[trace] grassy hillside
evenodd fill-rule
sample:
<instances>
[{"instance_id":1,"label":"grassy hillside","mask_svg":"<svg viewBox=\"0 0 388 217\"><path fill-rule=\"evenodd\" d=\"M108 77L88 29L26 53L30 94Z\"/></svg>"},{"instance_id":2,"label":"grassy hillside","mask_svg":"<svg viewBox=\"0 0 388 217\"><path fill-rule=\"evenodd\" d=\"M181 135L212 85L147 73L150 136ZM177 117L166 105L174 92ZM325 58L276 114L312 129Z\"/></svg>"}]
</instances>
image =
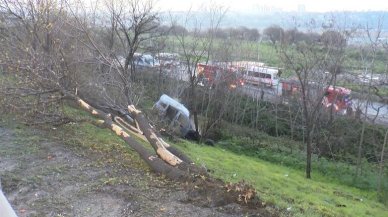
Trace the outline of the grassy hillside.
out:
<instances>
[{"instance_id":1,"label":"grassy hillside","mask_svg":"<svg viewBox=\"0 0 388 217\"><path fill-rule=\"evenodd\" d=\"M197 164L205 167L211 171L213 175L226 181L235 182L244 180L251 184L256 188L259 195L267 204L272 205L280 209L285 216L379 216L383 217L388 215L388 208L383 204L378 201L375 189L363 190L344 184L340 179L336 179L329 175L325 176L322 167L315 167L313 173L313 179L309 180L305 179L302 167L285 166L275 160L271 161L260 160L259 158L236 153L231 147L228 151L223 143L214 147L206 146L182 140L175 145L189 155ZM108 146L102 151L114 151L117 149L111 145L112 143L125 145L112 133L106 129L100 129L88 123L82 123L64 126L63 131L76 135L68 141L77 140L76 144L82 144L93 147L93 144L97 141L102 141ZM67 114L76 119L81 119L90 115L71 108L67 108ZM278 143L285 140L267 136L262 138L268 143ZM129 149L121 149L122 154L128 152L129 156L135 154ZM146 165L139 159L135 157L143 169Z\"/></svg>"},{"instance_id":2,"label":"grassy hillside","mask_svg":"<svg viewBox=\"0 0 388 217\"><path fill-rule=\"evenodd\" d=\"M388 216L388 207L377 200L377 195L374 189L361 189L350 186L329 174L325 175L322 167L314 167L312 180L305 179L303 167L290 166L289 164L270 156L260 159L260 155L247 156L247 154L239 153L232 148L228 148L226 143L232 141L226 141L219 143L214 147L197 144L182 140L175 145L189 155L196 163L209 169L213 175L226 181L235 182L244 180L253 185L256 189L260 198L270 205L280 209L284 216L378 216ZM148 170L147 166L140 159L125 143L107 129L102 129L91 124L89 120L93 120L88 114L77 109L66 107L65 109L68 116L80 122L67 124L56 129L52 136L65 141L65 143L77 149L84 148L100 153L111 153L107 159L101 162L101 166L114 163L116 156L125 156L121 159L131 159L121 164L135 163L138 165L131 165L143 170ZM267 136L262 138L263 142L276 144L286 140ZM294 156L287 156L283 154L280 158L298 161ZM121 183L123 180L116 179L108 181Z\"/></svg>"},{"instance_id":3,"label":"grassy hillside","mask_svg":"<svg viewBox=\"0 0 388 217\"><path fill-rule=\"evenodd\" d=\"M187 142L182 142L177 144L181 149L187 153L199 164L213 171L214 176L221 178L227 181L236 182L243 179L254 185L262 199L268 203L272 204L281 209L285 215L300 216L379 216L383 217L388 215L388 208L381 203L377 202L375 192L358 189L327 180L325 182L325 176L319 175L313 172L313 180L304 179L304 171L290 168L272 163L252 157L236 154L216 146L212 147L195 144Z\"/></svg>"}]
</instances>

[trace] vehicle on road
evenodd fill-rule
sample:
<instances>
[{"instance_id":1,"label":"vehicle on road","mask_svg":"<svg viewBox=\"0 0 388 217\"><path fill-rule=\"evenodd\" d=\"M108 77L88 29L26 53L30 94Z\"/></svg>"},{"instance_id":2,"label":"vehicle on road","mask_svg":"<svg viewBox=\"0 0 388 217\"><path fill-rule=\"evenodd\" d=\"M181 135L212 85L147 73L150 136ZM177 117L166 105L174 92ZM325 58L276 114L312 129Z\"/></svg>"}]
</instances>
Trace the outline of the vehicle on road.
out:
<instances>
[{"instance_id":1,"label":"vehicle on road","mask_svg":"<svg viewBox=\"0 0 388 217\"><path fill-rule=\"evenodd\" d=\"M350 114L353 112L352 105L351 90L343 87L337 86L330 86L326 88L318 87L314 84L310 84L310 88L314 88L314 90L319 92L324 94L322 101L322 105L325 109L329 111L331 110L336 113L346 114ZM300 92L300 84L298 80L292 79L285 79L281 81L282 91L282 96L287 97L297 96Z\"/></svg>"},{"instance_id":2,"label":"vehicle on road","mask_svg":"<svg viewBox=\"0 0 388 217\"><path fill-rule=\"evenodd\" d=\"M352 107L352 99L350 93L351 95L351 90L343 87L334 86L330 86L326 89L324 97L322 101L322 104L325 108L330 109L337 113L347 114L351 114L353 112Z\"/></svg>"},{"instance_id":3,"label":"vehicle on road","mask_svg":"<svg viewBox=\"0 0 388 217\"><path fill-rule=\"evenodd\" d=\"M172 68L170 67L178 66L180 63L180 55L176 53L158 53L156 56L161 66L163 67Z\"/></svg>"},{"instance_id":4,"label":"vehicle on road","mask_svg":"<svg viewBox=\"0 0 388 217\"><path fill-rule=\"evenodd\" d=\"M247 69L243 74L244 81L246 84L250 84L258 86L275 87L279 85L279 75L281 74L281 70L280 69L275 67L261 66L251 66L247 68Z\"/></svg>"},{"instance_id":5,"label":"vehicle on road","mask_svg":"<svg viewBox=\"0 0 388 217\"><path fill-rule=\"evenodd\" d=\"M380 85L384 83L383 79L381 79L382 76L378 74L373 74L367 73L369 74L362 74L358 75L358 78L359 82L366 84L370 84L369 83L373 85Z\"/></svg>"},{"instance_id":6,"label":"vehicle on road","mask_svg":"<svg viewBox=\"0 0 388 217\"><path fill-rule=\"evenodd\" d=\"M229 65L229 66L225 64L221 63L217 63L213 64L197 64L197 72L200 85L212 88L219 84L226 84L229 89L234 89L240 86L244 86L244 81L241 75L237 69Z\"/></svg>"},{"instance_id":7,"label":"vehicle on road","mask_svg":"<svg viewBox=\"0 0 388 217\"><path fill-rule=\"evenodd\" d=\"M134 64L137 66L142 67L158 67L160 65L159 60L158 60L151 55L152 54L147 54L135 53L133 57Z\"/></svg>"}]
</instances>

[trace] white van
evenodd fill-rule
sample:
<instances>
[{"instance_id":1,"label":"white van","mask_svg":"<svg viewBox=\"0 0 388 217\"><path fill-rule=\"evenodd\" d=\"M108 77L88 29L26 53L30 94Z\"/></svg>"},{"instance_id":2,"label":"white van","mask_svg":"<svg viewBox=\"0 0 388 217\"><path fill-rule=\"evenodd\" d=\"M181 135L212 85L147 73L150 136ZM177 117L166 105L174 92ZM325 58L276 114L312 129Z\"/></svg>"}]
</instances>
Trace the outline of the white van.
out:
<instances>
[{"instance_id":1,"label":"white van","mask_svg":"<svg viewBox=\"0 0 388 217\"><path fill-rule=\"evenodd\" d=\"M159 112L159 116L164 118L170 121L170 127L177 127L179 128L179 132L184 138L190 131L191 133L194 131L194 127L193 123L190 119L190 112L185 106L174 99L165 94L164 93L156 103L155 102L154 108Z\"/></svg>"}]
</instances>

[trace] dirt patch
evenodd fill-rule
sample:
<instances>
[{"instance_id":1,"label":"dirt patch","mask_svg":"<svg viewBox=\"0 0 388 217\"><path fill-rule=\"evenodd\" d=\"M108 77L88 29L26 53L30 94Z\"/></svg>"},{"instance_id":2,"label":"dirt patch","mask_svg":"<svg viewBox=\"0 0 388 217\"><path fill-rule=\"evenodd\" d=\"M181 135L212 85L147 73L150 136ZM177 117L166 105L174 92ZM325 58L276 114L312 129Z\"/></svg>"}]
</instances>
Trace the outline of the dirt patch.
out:
<instances>
[{"instance_id":1,"label":"dirt patch","mask_svg":"<svg viewBox=\"0 0 388 217\"><path fill-rule=\"evenodd\" d=\"M17 213L20 217L31 216L102 216L106 217L115 216L247 216L255 213L246 211L236 204L216 207L208 207L198 206L198 201L192 202L192 195L187 194L187 190L182 184L171 182L133 165L127 165L120 164L120 158L116 158L112 161L101 161L101 159L106 158L106 154L80 148L76 148L45 138L45 133L35 129L24 129L22 134L17 129L0 127L0 175L4 192Z\"/></svg>"}]
</instances>

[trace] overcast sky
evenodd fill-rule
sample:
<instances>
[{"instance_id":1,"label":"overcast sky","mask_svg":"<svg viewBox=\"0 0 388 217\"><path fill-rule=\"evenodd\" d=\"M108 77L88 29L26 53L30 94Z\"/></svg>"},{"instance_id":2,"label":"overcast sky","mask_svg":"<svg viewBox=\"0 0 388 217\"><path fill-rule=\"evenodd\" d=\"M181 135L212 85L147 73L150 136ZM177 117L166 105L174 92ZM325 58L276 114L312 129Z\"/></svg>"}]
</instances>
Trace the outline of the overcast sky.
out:
<instances>
[{"instance_id":1,"label":"overcast sky","mask_svg":"<svg viewBox=\"0 0 388 217\"><path fill-rule=\"evenodd\" d=\"M365 1L359 0L159 0L157 4L161 11L185 11L191 7L196 10L205 4L209 4L211 1L229 8L229 11L246 12L250 13L278 11L297 11L318 12L341 11L360 11L383 10L388 11L388 1L384 0L369 0Z\"/></svg>"}]
</instances>

